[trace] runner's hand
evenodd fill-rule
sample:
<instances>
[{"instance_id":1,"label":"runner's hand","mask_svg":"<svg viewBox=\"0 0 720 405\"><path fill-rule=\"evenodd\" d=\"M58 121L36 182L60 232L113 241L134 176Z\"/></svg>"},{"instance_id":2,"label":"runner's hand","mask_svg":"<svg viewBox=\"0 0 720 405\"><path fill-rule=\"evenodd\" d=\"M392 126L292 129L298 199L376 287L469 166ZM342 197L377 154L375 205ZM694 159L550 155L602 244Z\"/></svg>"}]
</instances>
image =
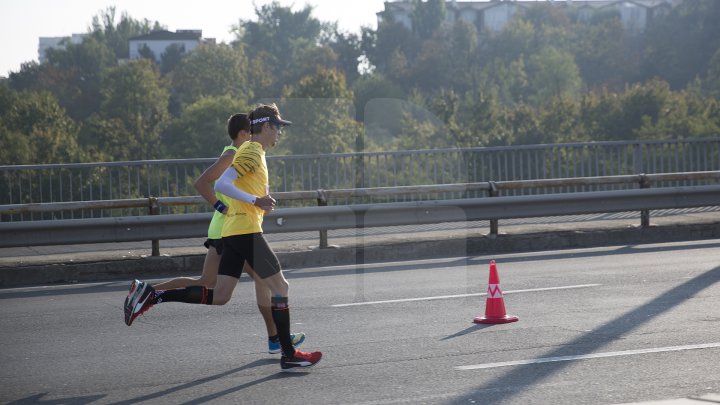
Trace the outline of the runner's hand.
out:
<instances>
[{"instance_id":1,"label":"runner's hand","mask_svg":"<svg viewBox=\"0 0 720 405\"><path fill-rule=\"evenodd\" d=\"M276 204L276 200L269 195L267 195L262 197L256 198L254 205L262 209L267 213L271 212Z\"/></svg>"}]
</instances>

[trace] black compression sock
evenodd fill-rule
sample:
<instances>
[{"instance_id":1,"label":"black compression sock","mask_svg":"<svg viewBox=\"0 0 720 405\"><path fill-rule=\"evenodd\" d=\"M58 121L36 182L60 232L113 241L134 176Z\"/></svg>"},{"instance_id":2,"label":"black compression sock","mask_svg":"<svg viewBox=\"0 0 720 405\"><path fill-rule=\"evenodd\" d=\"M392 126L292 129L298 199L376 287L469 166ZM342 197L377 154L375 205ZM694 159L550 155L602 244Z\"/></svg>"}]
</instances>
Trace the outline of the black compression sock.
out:
<instances>
[{"instance_id":1,"label":"black compression sock","mask_svg":"<svg viewBox=\"0 0 720 405\"><path fill-rule=\"evenodd\" d=\"M290 334L290 320L288 302L288 298L286 297L277 296L272 298L272 316L277 329L279 338L283 352L286 357L290 357L294 354L295 350L292 344L292 340Z\"/></svg>"},{"instance_id":2,"label":"black compression sock","mask_svg":"<svg viewBox=\"0 0 720 405\"><path fill-rule=\"evenodd\" d=\"M157 291L155 299L157 303L166 302L182 302L187 303L212 305L213 297L213 289L209 289L201 286L192 286L183 289L161 290Z\"/></svg>"}]
</instances>

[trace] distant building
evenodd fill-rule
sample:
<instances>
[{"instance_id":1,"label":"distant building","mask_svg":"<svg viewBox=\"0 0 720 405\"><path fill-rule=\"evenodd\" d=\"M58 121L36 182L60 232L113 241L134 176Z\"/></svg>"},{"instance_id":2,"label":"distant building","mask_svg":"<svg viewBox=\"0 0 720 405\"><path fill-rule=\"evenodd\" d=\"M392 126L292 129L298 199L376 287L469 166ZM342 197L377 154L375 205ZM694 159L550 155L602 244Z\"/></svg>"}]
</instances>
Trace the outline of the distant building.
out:
<instances>
[{"instance_id":1,"label":"distant building","mask_svg":"<svg viewBox=\"0 0 720 405\"><path fill-rule=\"evenodd\" d=\"M576 11L580 21L589 21L595 13L610 11L617 12L625 29L631 31L642 32L652 18L668 13L670 9L684 0L591 0L549 0L545 3L568 11L572 10ZM446 2L446 23L453 24L459 19L476 26L479 31L486 30L492 32L498 32L504 29L516 12L543 3L532 0L500 0L478 1L459 1L451 0ZM401 0L392 2L385 2L385 9L377 14L379 24L386 20L391 19L402 24L407 28L412 31L412 14L413 6L410 0Z\"/></svg>"},{"instance_id":2,"label":"distant building","mask_svg":"<svg viewBox=\"0 0 720 405\"><path fill-rule=\"evenodd\" d=\"M135 37L129 39L129 55L130 59L140 59L146 51L151 51L155 58L156 62L160 63L161 59L167 48L173 45L177 46L181 53L188 53L196 47L202 42L214 42L214 39L202 39L202 30L177 30L176 32L164 31L154 31L148 34Z\"/></svg>"},{"instance_id":3,"label":"distant building","mask_svg":"<svg viewBox=\"0 0 720 405\"><path fill-rule=\"evenodd\" d=\"M38 54L38 60L41 65L47 61L46 51L49 49L58 49L60 50L65 49L68 43L73 44L80 44L84 38L86 34L73 34L69 37L66 36L62 37L39 37Z\"/></svg>"}]
</instances>

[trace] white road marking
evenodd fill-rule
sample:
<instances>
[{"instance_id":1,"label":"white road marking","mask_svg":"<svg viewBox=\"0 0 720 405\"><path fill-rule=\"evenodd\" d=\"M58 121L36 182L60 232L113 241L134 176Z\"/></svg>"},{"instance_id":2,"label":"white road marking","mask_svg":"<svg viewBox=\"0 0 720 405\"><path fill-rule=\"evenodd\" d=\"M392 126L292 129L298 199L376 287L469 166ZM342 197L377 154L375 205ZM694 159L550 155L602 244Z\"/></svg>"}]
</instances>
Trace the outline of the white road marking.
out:
<instances>
[{"instance_id":1,"label":"white road marking","mask_svg":"<svg viewBox=\"0 0 720 405\"><path fill-rule=\"evenodd\" d=\"M390 300L372 301L330 305L332 307L346 307L353 306L370 305L407 302L436 300L445 299L469 297L480 296L484 296L488 294L486 292L482 293L476 293L452 295L425 297L411 298ZM508 294L530 292L548 291L581 288L594 287L602 284L584 284L582 285L552 287L532 289L513 290L509 291L503 291L503 294Z\"/></svg>"},{"instance_id":2,"label":"white road marking","mask_svg":"<svg viewBox=\"0 0 720 405\"><path fill-rule=\"evenodd\" d=\"M599 353L595 353L583 355L567 356L541 358L513 361L481 364L455 367L456 370L471 370L495 368L520 365L537 364L542 363L568 361L602 358L610 357L627 356L642 354L667 352L714 348L720 348L720 342L715 343L699 344L693 345L664 347L644 349Z\"/></svg>"}]
</instances>

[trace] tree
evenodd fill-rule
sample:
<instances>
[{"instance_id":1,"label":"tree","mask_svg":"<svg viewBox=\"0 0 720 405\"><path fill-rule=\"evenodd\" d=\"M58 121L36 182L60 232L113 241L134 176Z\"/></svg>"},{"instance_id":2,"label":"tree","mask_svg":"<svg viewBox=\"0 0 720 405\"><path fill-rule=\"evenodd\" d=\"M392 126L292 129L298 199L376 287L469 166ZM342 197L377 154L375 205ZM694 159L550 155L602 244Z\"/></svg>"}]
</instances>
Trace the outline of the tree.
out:
<instances>
[{"instance_id":1,"label":"tree","mask_svg":"<svg viewBox=\"0 0 720 405\"><path fill-rule=\"evenodd\" d=\"M295 154L336 153L353 151L356 139L361 133L361 125L354 120L354 109L352 92L347 88L344 76L339 72L333 69L319 69L315 75L306 77L290 88L286 89L282 102L281 110L284 116L293 121L293 125L287 130L288 135L281 138L281 145L283 149Z\"/></svg>"},{"instance_id":2,"label":"tree","mask_svg":"<svg viewBox=\"0 0 720 405\"><path fill-rule=\"evenodd\" d=\"M484 46L486 51L482 58L489 61L498 58L506 62L510 62L535 51L535 28L532 23L519 18L513 18L506 28L494 37L486 38Z\"/></svg>"},{"instance_id":3,"label":"tree","mask_svg":"<svg viewBox=\"0 0 720 405\"><path fill-rule=\"evenodd\" d=\"M107 46L114 54L116 59L129 59L129 53L128 42L130 38L150 33L152 31L162 30L166 28L156 21L152 22L146 19L141 21L133 19L126 13L122 13L116 25L116 7L109 7L98 15L93 17L90 32L90 36L97 41Z\"/></svg>"},{"instance_id":4,"label":"tree","mask_svg":"<svg viewBox=\"0 0 720 405\"><path fill-rule=\"evenodd\" d=\"M708 70L706 74L705 85L708 94L716 98L716 99L720 99L720 48L714 53L714 54L709 64Z\"/></svg>"},{"instance_id":5,"label":"tree","mask_svg":"<svg viewBox=\"0 0 720 405\"><path fill-rule=\"evenodd\" d=\"M683 1L664 18L660 18L648 27L647 34L647 40L648 44L645 53L643 69L645 78L650 78L658 76L669 82L671 87L675 89L682 88L692 81L699 72L706 72L713 54L720 48L720 20L720 2L712 0Z\"/></svg>"},{"instance_id":6,"label":"tree","mask_svg":"<svg viewBox=\"0 0 720 405\"><path fill-rule=\"evenodd\" d=\"M304 77L314 75L319 69L335 69L338 63L338 55L328 46L319 46L315 45L306 47L301 49L297 49L294 66L292 70L288 71L283 76L284 83L295 83Z\"/></svg>"},{"instance_id":7,"label":"tree","mask_svg":"<svg viewBox=\"0 0 720 405\"><path fill-rule=\"evenodd\" d=\"M452 26L437 29L432 38L423 42L421 50L410 72L412 86L431 91L436 91L440 89L451 89L461 94L474 87L474 81L477 41L476 33L473 26L463 21L459 21Z\"/></svg>"},{"instance_id":8,"label":"tree","mask_svg":"<svg viewBox=\"0 0 720 405\"><path fill-rule=\"evenodd\" d=\"M184 46L176 44L170 44L161 55L160 62L160 71L163 76L175 70L179 65L185 53L185 49Z\"/></svg>"},{"instance_id":9,"label":"tree","mask_svg":"<svg viewBox=\"0 0 720 405\"><path fill-rule=\"evenodd\" d=\"M649 113L641 117L642 122L639 128L634 129L634 138L639 139L681 139L714 137L720 132L720 103L717 99L703 95L701 89L702 85L698 79L689 85L687 89L677 92L663 91L668 88L667 83L648 83L656 97L649 98L655 102L650 104ZM653 103L657 108L657 112L652 109Z\"/></svg>"},{"instance_id":10,"label":"tree","mask_svg":"<svg viewBox=\"0 0 720 405\"><path fill-rule=\"evenodd\" d=\"M538 114L541 138L537 139L528 139L529 143L540 143L544 144L564 142L577 142L590 141L586 132L582 126L580 118L580 104L574 100L558 98L554 98L548 103L543 104L539 109Z\"/></svg>"},{"instance_id":11,"label":"tree","mask_svg":"<svg viewBox=\"0 0 720 405\"><path fill-rule=\"evenodd\" d=\"M83 155L77 143L78 128L76 124L68 117L53 95L47 92L15 92L0 85L1 98L0 107L0 138L3 146L1 156L4 164L59 163L82 161Z\"/></svg>"},{"instance_id":12,"label":"tree","mask_svg":"<svg viewBox=\"0 0 720 405\"><path fill-rule=\"evenodd\" d=\"M411 17L413 32L416 35L422 40L426 40L432 37L434 33L442 24L445 20L446 14L445 0L412 0L413 9L411 13Z\"/></svg>"},{"instance_id":13,"label":"tree","mask_svg":"<svg viewBox=\"0 0 720 405\"><path fill-rule=\"evenodd\" d=\"M551 47L547 47L542 49L539 53L531 56L529 60L527 69L529 80L529 85L533 91L532 95L529 99L538 104L555 97L569 97L574 99L578 96L582 86L582 80L578 69L573 59L573 55L568 52L559 50Z\"/></svg>"},{"instance_id":14,"label":"tree","mask_svg":"<svg viewBox=\"0 0 720 405\"><path fill-rule=\"evenodd\" d=\"M273 87L265 90L269 97L280 95L284 83L294 82L302 76L295 72L295 63L301 54L318 45L322 35L331 25L322 23L312 16L312 7L308 5L298 12L293 12L290 7L284 7L275 1L255 9L257 21L243 20L234 28L239 43L243 45L247 51L248 59L254 61L258 58L262 59L264 66L268 69L265 74L274 77Z\"/></svg>"},{"instance_id":15,"label":"tree","mask_svg":"<svg viewBox=\"0 0 720 405\"><path fill-rule=\"evenodd\" d=\"M253 95L247 75L247 61L242 47L234 48L224 44L201 44L184 57L173 73L171 80L174 95L182 106L190 105L204 97L210 97L228 95L239 100L247 100L252 99Z\"/></svg>"},{"instance_id":16,"label":"tree","mask_svg":"<svg viewBox=\"0 0 720 405\"><path fill-rule=\"evenodd\" d=\"M534 144L538 143L545 137L540 127L539 118L535 108L526 103L519 103L506 108L502 115L500 126L502 130L498 132L504 135L496 137L495 135L493 145L503 145Z\"/></svg>"},{"instance_id":17,"label":"tree","mask_svg":"<svg viewBox=\"0 0 720 405\"><path fill-rule=\"evenodd\" d=\"M336 28L333 32L331 40L328 42L328 46L332 49L337 56L336 68L343 73L348 84L352 85L359 76L358 66L360 58L362 54L360 37L356 34L339 32Z\"/></svg>"},{"instance_id":18,"label":"tree","mask_svg":"<svg viewBox=\"0 0 720 405\"><path fill-rule=\"evenodd\" d=\"M87 155L88 161L124 161L138 159L136 155L139 148L135 134L130 131L122 119L113 117L105 118L98 114L93 114L85 120L79 134L79 141Z\"/></svg>"},{"instance_id":19,"label":"tree","mask_svg":"<svg viewBox=\"0 0 720 405\"><path fill-rule=\"evenodd\" d=\"M100 90L106 69L116 64L111 51L103 44L92 38L86 38L81 44L66 44L66 49L49 49L46 54L48 60L44 65L29 64L23 65L19 74L10 76L10 86L17 90L50 91L55 95L61 105L73 119L80 121L98 110L100 102Z\"/></svg>"},{"instance_id":20,"label":"tree","mask_svg":"<svg viewBox=\"0 0 720 405\"><path fill-rule=\"evenodd\" d=\"M531 94L530 92L528 75L526 71L524 56L522 54L518 59L508 63L504 62L501 58L497 58L486 65L478 76L479 87L484 93L493 94L495 101L506 105L525 102Z\"/></svg>"},{"instance_id":21,"label":"tree","mask_svg":"<svg viewBox=\"0 0 720 405\"><path fill-rule=\"evenodd\" d=\"M152 61L156 61L156 56L154 52L146 45L148 44L144 44L142 48L139 49L138 53L141 58L147 59Z\"/></svg>"},{"instance_id":22,"label":"tree","mask_svg":"<svg viewBox=\"0 0 720 405\"><path fill-rule=\"evenodd\" d=\"M354 97L354 104L356 112L356 120L363 122L365 115L365 110L370 102L377 99L404 99L404 93L402 89L383 75L379 73L374 73L361 76L353 85L352 90ZM369 123L365 122L366 127Z\"/></svg>"},{"instance_id":23,"label":"tree","mask_svg":"<svg viewBox=\"0 0 720 405\"><path fill-rule=\"evenodd\" d=\"M102 115L105 120L116 119L122 124L131 138L127 139L129 154L132 159L153 159L161 156L160 143L160 134L167 123L169 117L168 110L168 91L162 86L158 69L153 62L145 59L139 59L111 69L108 74L107 86L103 90Z\"/></svg>"},{"instance_id":24,"label":"tree","mask_svg":"<svg viewBox=\"0 0 720 405\"><path fill-rule=\"evenodd\" d=\"M362 32L362 49L371 65L375 67L379 72L384 74L388 77L393 77L392 66L396 55L401 55L404 61L413 60L420 48L421 42L401 23L390 19L379 22L376 32L366 28Z\"/></svg>"},{"instance_id":25,"label":"tree","mask_svg":"<svg viewBox=\"0 0 720 405\"><path fill-rule=\"evenodd\" d=\"M218 154L222 147L230 143L230 139L227 133L227 120L233 113L249 111L248 105L243 101L227 95L202 98L194 103L187 106L180 117L173 120L163 134L163 143L168 153L168 157L177 158L212 157Z\"/></svg>"},{"instance_id":26,"label":"tree","mask_svg":"<svg viewBox=\"0 0 720 405\"><path fill-rule=\"evenodd\" d=\"M598 86L605 86L620 91L626 82L634 80L637 76L639 61L633 58L634 51L625 45L622 23L619 18L607 18L593 24L580 23L575 25L573 46L571 48L583 78L589 87Z\"/></svg>"}]
</instances>

